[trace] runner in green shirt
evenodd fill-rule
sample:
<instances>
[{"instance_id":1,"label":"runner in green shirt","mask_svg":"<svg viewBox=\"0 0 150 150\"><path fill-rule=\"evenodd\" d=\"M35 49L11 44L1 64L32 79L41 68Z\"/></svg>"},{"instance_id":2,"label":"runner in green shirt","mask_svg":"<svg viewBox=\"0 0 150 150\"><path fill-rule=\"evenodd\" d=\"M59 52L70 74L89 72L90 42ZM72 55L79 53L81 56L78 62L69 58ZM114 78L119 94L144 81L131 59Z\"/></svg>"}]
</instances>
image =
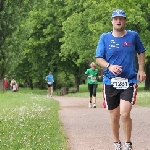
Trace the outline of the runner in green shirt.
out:
<instances>
[{"instance_id":1,"label":"runner in green shirt","mask_svg":"<svg viewBox=\"0 0 150 150\"><path fill-rule=\"evenodd\" d=\"M89 108L92 108L92 101L93 103L93 108L96 108L96 91L98 84L98 78L102 77L100 76L98 76L98 69L96 69L96 65L93 61L90 65L91 68L86 70L85 75L87 76L88 82L88 89L90 93L90 97Z\"/></svg>"}]
</instances>

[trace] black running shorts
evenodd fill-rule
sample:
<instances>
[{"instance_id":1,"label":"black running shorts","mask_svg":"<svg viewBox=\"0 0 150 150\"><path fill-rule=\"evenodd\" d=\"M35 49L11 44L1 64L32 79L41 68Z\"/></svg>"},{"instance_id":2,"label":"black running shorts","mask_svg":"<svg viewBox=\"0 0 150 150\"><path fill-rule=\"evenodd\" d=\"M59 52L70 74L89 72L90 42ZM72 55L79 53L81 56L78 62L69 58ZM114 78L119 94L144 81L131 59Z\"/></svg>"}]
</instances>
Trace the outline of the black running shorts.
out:
<instances>
[{"instance_id":1,"label":"black running shorts","mask_svg":"<svg viewBox=\"0 0 150 150\"><path fill-rule=\"evenodd\" d=\"M48 84L48 87L53 87L53 84Z\"/></svg>"},{"instance_id":2,"label":"black running shorts","mask_svg":"<svg viewBox=\"0 0 150 150\"><path fill-rule=\"evenodd\" d=\"M117 89L115 88L111 85L104 85L103 88L103 100L104 98L103 104L104 108L107 108L108 110L112 110L116 108L120 105L120 101L121 99L127 101L128 101L134 105L136 100L137 90L138 85L136 84L130 84L128 88L126 89Z\"/></svg>"}]
</instances>

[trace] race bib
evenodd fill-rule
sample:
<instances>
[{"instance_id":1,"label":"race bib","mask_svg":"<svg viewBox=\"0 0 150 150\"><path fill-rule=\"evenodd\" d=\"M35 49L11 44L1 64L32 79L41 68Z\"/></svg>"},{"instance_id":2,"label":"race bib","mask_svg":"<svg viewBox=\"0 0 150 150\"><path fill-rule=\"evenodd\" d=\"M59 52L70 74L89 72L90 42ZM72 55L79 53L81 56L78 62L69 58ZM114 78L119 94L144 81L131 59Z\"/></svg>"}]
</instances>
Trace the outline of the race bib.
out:
<instances>
[{"instance_id":1,"label":"race bib","mask_svg":"<svg viewBox=\"0 0 150 150\"><path fill-rule=\"evenodd\" d=\"M119 77L115 77L117 78L112 78L111 80L111 84L112 84L114 88L119 89L126 89L130 86L129 85L128 79L123 78Z\"/></svg>"},{"instance_id":2,"label":"race bib","mask_svg":"<svg viewBox=\"0 0 150 150\"><path fill-rule=\"evenodd\" d=\"M91 81L94 82L96 81L96 77L91 77Z\"/></svg>"},{"instance_id":3,"label":"race bib","mask_svg":"<svg viewBox=\"0 0 150 150\"><path fill-rule=\"evenodd\" d=\"M48 82L48 84L53 84L50 82Z\"/></svg>"}]
</instances>

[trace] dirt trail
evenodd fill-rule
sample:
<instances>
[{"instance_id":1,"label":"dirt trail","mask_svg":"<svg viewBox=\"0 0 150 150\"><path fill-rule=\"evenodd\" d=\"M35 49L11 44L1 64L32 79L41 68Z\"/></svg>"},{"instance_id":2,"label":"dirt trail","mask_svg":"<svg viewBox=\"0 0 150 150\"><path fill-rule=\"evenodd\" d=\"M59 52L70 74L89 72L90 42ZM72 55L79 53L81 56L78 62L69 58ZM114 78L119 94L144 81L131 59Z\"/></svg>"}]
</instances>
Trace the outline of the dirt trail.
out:
<instances>
[{"instance_id":1,"label":"dirt trail","mask_svg":"<svg viewBox=\"0 0 150 150\"><path fill-rule=\"evenodd\" d=\"M97 103L97 108L88 108L88 98L67 97L63 96L55 96L52 98L59 101L61 108L60 112L59 110L61 120L64 126L65 131L68 137L68 141L70 149L71 150L114 150L113 144L113 140L110 128L109 121L109 115L107 110L103 108L102 107L102 101L98 100ZM150 108L140 107L134 106L131 113L131 116L133 120L132 141L134 150L150 150ZM121 127L120 129L120 139L123 143L124 141L124 137L123 132Z\"/></svg>"}]
</instances>

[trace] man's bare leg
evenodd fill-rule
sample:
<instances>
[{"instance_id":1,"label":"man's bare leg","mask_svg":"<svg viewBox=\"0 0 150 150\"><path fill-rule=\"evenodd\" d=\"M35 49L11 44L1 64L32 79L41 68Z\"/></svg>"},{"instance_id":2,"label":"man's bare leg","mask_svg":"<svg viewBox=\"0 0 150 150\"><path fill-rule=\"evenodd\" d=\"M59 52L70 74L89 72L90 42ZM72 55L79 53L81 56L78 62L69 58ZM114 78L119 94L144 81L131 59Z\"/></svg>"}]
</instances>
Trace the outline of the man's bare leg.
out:
<instances>
[{"instance_id":1,"label":"man's bare leg","mask_svg":"<svg viewBox=\"0 0 150 150\"><path fill-rule=\"evenodd\" d=\"M120 110L121 118L123 126L123 128L125 136L125 142L131 142L131 138L132 124L132 119L130 117L130 112L132 108L132 104L130 102L123 100L121 100L120 105Z\"/></svg>"},{"instance_id":2,"label":"man's bare leg","mask_svg":"<svg viewBox=\"0 0 150 150\"><path fill-rule=\"evenodd\" d=\"M51 93L51 88L49 86L47 92L47 97L49 97Z\"/></svg>"},{"instance_id":3,"label":"man's bare leg","mask_svg":"<svg viewBox=\"0 0 150 150\"><path fill-rule=\"evenodd\" d=\"M119 130L120 126L119 122L120 118L120 108L118 105L118 107L112 110L109 110L110 116L110 122L113 134L114 140L114 142L119 142Z\"/></svg>"},{"instance_id":4,"label":"man's bare leg","mask_svg":"<svg viewBox=\"0 0 150 150\"><path fill-rule=\"evenodd\" d=\"M52 98L53 92L53 87L50 88L50 94Z\"/></svg>"}]
</instances>

